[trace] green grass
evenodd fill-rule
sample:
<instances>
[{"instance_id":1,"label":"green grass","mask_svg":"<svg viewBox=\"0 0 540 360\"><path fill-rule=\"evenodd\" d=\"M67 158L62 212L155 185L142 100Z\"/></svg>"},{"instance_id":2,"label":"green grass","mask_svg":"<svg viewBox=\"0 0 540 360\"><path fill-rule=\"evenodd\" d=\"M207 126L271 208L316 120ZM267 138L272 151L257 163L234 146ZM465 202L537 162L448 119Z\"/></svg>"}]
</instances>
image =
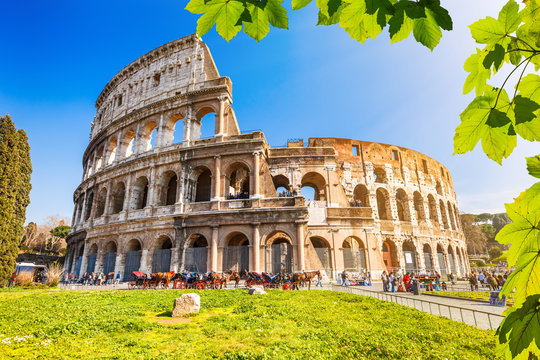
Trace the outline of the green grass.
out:
<instances>
[{"instance_id":1,"label":"green grass","mask_svg":"<svg viewBox=\"0 0 540 360\"><path fill-rule=\"evenodd\" d=\"M167 325L157 321L169 318L174 299L186 291L104 291L23 290L0 292L0 358L35 359L111 358L116 359L197 359L201 358L258 359L290 358L297 359L494 359L495 338L492 333L394 304L354 295L324 291L268 291L268 295L250 296L243 290L199 291L201 298L201 313L191 317L190 322ZM19 342L12 338L28 336Z\"/></svg>"},{"instance_id":2,"label":"green grass","mask_svg":"<svg viewBox=\"0 0 540 360\"><path fill-rule=\"evenodd\" d=\"M434 295L440 295L456 297L465 298L478 299L482 300L489 301L491 293L492 292L488 290L476 291L465 291L461 290L459 291L435 291L431 293ZM512 298L507 298L507 304L513 304Z\"/></svg>"}]
</instances>

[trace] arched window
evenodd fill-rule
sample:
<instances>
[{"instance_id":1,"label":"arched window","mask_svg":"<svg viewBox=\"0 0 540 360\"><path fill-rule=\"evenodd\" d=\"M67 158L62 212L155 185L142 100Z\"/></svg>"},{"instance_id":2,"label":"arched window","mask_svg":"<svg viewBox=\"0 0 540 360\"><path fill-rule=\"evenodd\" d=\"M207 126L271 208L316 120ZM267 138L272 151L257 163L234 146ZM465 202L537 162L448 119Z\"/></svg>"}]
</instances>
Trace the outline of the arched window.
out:
<instances>
[{"instance_id":1,"label":"arched window","mask_svg":"<svg viewBox=\"0 0 540 360\"><path fill-rule=\"evenodd\" d=\"M385 240L383 243L382 252L383 250L383 261L386 267L386 270L390 272L390 271L394 271L398 266L399 265L397 257L397 252L396 247L394 242L390 240Z\"/></svg>"},{"instance_id":2,"label":"arched window","mask_svg":"<svg viewBox=\"0 0 540 360\"><path fill-rule=\"evenodd\" d=\"M355 188L353 194L353 206L367 207L371 207L369 200L369 192L366 186L362 184L358 184Z\"/></svg>"},{"instance_id":3,"label":"arched window","mask_svg":"<svg viewBox=\"0 0 540 360\"><path fill-rule=\"evenodd\" d=\"M124 281L128 281L133 279L133 274L132 276L133 271L139 271L140 265L142 245L141 245L140 241L136 239L131 239L128 243L126 247L127 252L125 257L124 276Z\"/></svg>"},{"instance_id":4,"label":"arched window","mask_svg":"<svg viewBox=\"0 0 540 360\"><path fill-rule=\"evenodd\" d=\"M189 237L187 244L189 244L185 250L184 270L201 273L207 271L207 252L208 242L205 237L199 234L194 234ZM217 269L210 269L215 271Z\"/></svg>"},{"instance_id":5,"label":"arched window","mask_svg":"<svg viewBox=\"0 0 540 360\"><path fill-rule=\"evenodd\" d=\"M98 196L96 208L96 212L95 217L97 218L103 215L104 215L106 202L107 194L107 189L105 188L101 188L98 194Z\"/></svg>"},{"instance_id":6,"label":"arched window","mask_svg":"<svg viewBox=\"0 0 540 360\"><path fill-rule=\"evenodd\" d=\"M386 172L384 168L382 167L376 167L374 170L374 181L377 183L386 183L387 181L386 176Z\"/></svg>"},{"instance_id":7,"label":"arched window","mask_svg":"<svg viewBox=\"0 0 540 360\"><path fill-rule=\"evenodd\" d=\"M112 209L111 213L114 214L121 212L123 209L124 200L125 194L125 186L123 182L120 182L115 185L114 190L112 194L111 205L111 209Z\"/></svg>"},{"instance_id":8,"label":"arched window","mask_svg":"<svg viewBox=\"0 0 540 360\"><path fill-rule=\"evenodd\" d=\"M441 195L443 194L442 189L441 182L438 180L437 179L436 186L436 190L437 194Z\"/></svg>"},{"instance_id":9,"label":"arched window","mask_svg":"<svg viewBox=\"0 0 540 360\"><path fill-rule=\"evenodd\" d=\"M155 122L151 121L152 122L147 123L144 128L142 133L141 140L141 147L142 151L147 151L152 150L155 146L156 137L157 131L157 125Z\"/></svg>"},{"instance_id":10,"label":"arched window","mask_svg":"<svg viewBox=\"0 0 540 360\"><path fill-rule=\"evenodd\" d=\"M112 164L116 157L117 147L117 145L118 141L116 137L114 137L109 141L107 149L107 157L106 161L107 165Z\"/></svg>"},{"instance_id":11,"label":"arched window","mask_svg":"<svg viewBox=\"0 0 540 360\"><path fill-rule=\"evenodd\" d=\"M136 210L145 208L147 206L148 194L148 179L144 176L140 176L135 182L133 186L131 203L130 210Z\"/></svg>"},{"instance_id":12,"label":"arched window","mask_svg":"<svg viewBox=\"0 0 540 360\"><path fill-rule=\"evenodd\" d=\"M439 202L441 215L443 223L445 229L448 229L449 227L449 226L446 209L443 201L441 199Z\"/></svg>"},{"instance_id":13,"label":"arched window","mask_svg":"<svg viewBox=\"0 0 540 360\"><path fill-rule=\"evenodd\" d=\"M172 247L173 247L171 239L167 236L163 236L158 239L156 246L154 250L152 261L152 273L168 272L170 271L171 257Z\"/></svg>"},{"instance_id":14,"label":"arched window","mask_svg":"<svg viewBox=\"0 0 540 360\"><path fill-rule=\"evenodd\" d=\"M417 272L416 250L414 244L410 241L405 241L403 244L403 253L405 265L405 268L407 272Z\"/></svg>"},{"instance_id":15,"label":"arched window","mask_svg":"<svg viewBox=\"0 0 540 360\"><path fill-rule=\"evenodd\" d=\"M415 191L413 195L414 207L417 221L418 220L425 220L426 218L424 207L424 203L423 199L421 195L418 191Z\"/></svg>"},{"instance_id":16,"label":"arched window","mask_svg":"<svg viewBox=\"0 0 540 360\"><path fill-rule=\"evenodd\" d=\"M451 246L449 244L448 249L448 260L449 264L450 272L455 275L456 273L456 269L454 259L454 252Z\"/></svg>"},{"instance_id":17,"label":"arched window","mask_svg":"<svg viewBox=\"0 0 540 360\"><path fill-rule=\"evenodd\" d=\"M243 270L249 270L249 241L247 237L242 233L234 233L229 235L224 248L223 267L223 271L230 271L235 270L239 272Z\"/></svg>"},{"instance_id":18,"label":"arched window","mask_svg":"<svg viewBox=\"0 0 540 360\"><path fill-rule=\"evenodd\" d=\"M388 193L385 189L381 188L378 188L376 192L378 212L379 218L381 220L390 220L392 219L390 209L389 197Z\"/></svg>"},{"instance_id":19,"label":"arched window","mask_svg":"<svg viewBox=\"0 0 540 360\"><path fill-rule=\"evenodd\" d=\"M209 169L206 168L201 171L197 177L196 182L196 186L195 197L194 201L197 202L210 201L211 195L211 173Z\"/></svg>"},{"instance_id":20,"label":"arched window","mask_svg":"<svg viewBox=\"0 0 540 360\"><path fill-rule=\"evenodd\" d=\"M194 130L198 132L198 134L192 134L197 136L192 138L195 140L201 138L208 138L216 136L215 135L216 112L210 107L206 107L201 109L197 113L196 118L199 126L194 126Z\"/></svg>"},{"instance_id":21,"label":"arched window","mask_svg":"<svg viewBox=\"0 0 540 360\"><path fill-rule=\"evenodd\" d=\"M308 248L308 254L306 258L308 264L308 268L314 270L319 270L324 269L328 275L332 273L332 264L330 246L327 240L321 237L310 237L310 241L312 246Z\"/></svg>"},{"instance_id":22,"label":"arched window","mask_svg":"<svg viewBox=\"0 0 540 360\"><path fill-rule=\"evenodd\" d=\"M324 177L320 174L315 172L307 172L303 177L301 183L301 192L304 197L308 200L321 201L327 201L326 185L326 181ZM312 192L309 188L313 189Z\"/></svg>"},{"instance_id":23,"label":"arched window","mask_svg":"<svg viewBox=\"0 0 540 360\"><path fill-rule=\"evenodd\" d=\"M95 271L95 267L98 249L97 244L93 244L90 248L88 252L87 259L87 267L86 272L90 274L94 272Z\"/></svg>"},{"instance_id":24,"label":"arched window","mask_svg":"<svg viewBox=\"0 0 540 360\"><path fill-rule=\"evenodd\" d=\"M447 275L447 268L444 253L442 246L439 243L437 246L437 254L439 265L441 276L442 277Z\"/></svg>"},{"instance_id":25,"label":"arched window","mask_svg":"<svg viewBox=\"0 0 540 360\"><path fill-rule=\"evenodd\" d=\"M102 167L103 163L104 153L104 148L102 145L98 150L96 154L96 167L95 165L96 170L98 170Z\"/></svg>"},{"instance_id":26,"label":"arched window","mask_svg":"<svg viewBox=\"0 0 540 360\"><path fill-rule=\"evenodd\" d=\"M424 244L423 248L423 252L425 265L426 271L428 271L429 272L434 270L432 254L432 252L431 248L429 244Z\"/></svg>"},{"instance_id":27,"label":"arched window","mask_svg":"<svg viewBox=\"0 0 540 360\"><path fill-rule=\"evenodd\" d=\"M396 203L397 207L398 217L400 221L410 221L411 219L410 214L410 210L408 201L408 197L406 193L403 189L398 189L396 193Z\"/></svg>"},{"instance_id":28,"label":"arched window","mask_svg":"<svg viewBox=\"0 0 540 360\"><path fill-rule=\"evenodd\" d=\"M282 272L292 273L292 264L293 254L292 243L289 236L282 232L278 231L271 234L267 237L266 258L266 271L275 274Z\"/></svg>"},{"instance_id":29,"label":"arched window","mask_svg":"<svg viewBox=\"0 0 540 360\"><path fill-rule=\"evenodd\" d=\"M123 150L122 151L122 155L123 157L127 157L131 156L134 152L134 150L135 132L132 130L128 130L122 139L121 145Z\"/></svg>"},{"instance_id":30,"label":"arched window","mask_svg":"<svg viewBox=\"0 0 540 360\"><path fill-rule=\"evenodd\" d=\"M178 179L176 173L172 171L167 171L160 177L159 188L160 192L159 201L159 206L170 205L174 205L177 201L177 195Z\"/></svg>"},{"instance_id":31,"label":"arched window","mask_svg":"<svg viewBox=\"0 0 540 360\"><path fill-rule=\"evenodd\" d=\"M366 269L366 259L365 248L363 243L360 239L353 237L348 237L343 243L343 256L344 270L349 271L355 272L359 272Z\"/></svg>"},{"instance_id":32,"label":"arched window","mask_svg":"<svg viewBox=\"0 0 540 360\"><path fill-rule=\"evenodd\" d=\"M437 211L437 207L436 202L433 196L434 195L429 194L428 197L429 213L429 217L431 221L435 223L439 223L439 221Z\"/></svg>"},{"instance_id":33,"label":"arched window","mask_svg":"<svg viewBox=\"0 0 540 360\"><path fill-rule=\"evenodd\" d=\"M116 257L117 247L115 242L114 241L110 241L105 247L105 256L103 264L104 264L104 268L103 272L106 274L110 273L115 271Z\"/></svg>"},{"instance_id":34,"label":"arched window","mask_svg":"<svg viewBox=\"0 0 540 360\"><path fill-rule=\"evenodd\" d=\"M250 190L250 172L248 167L243 163L237 162L229 166L226 173L226 180L227 186L226 185L227 192L227 199L245 199L249 198Z\"/></svg>"},{"instance_id":35,"label":"arched window","mask_svg":"<svg viewBox=\"0 0 540 360\"><path fill-rule=\"evenodd\" d=\"M447 203L447 207L450 220L450 222L452 230L456 230L456 222L454 216L453 207L449 200Z\"/></svg>"},{"instance_id":36,"label":"arched window","mask_svg":"<svg viewBox=\"0 0 540 360\"><path fill-rule=\"evenodd\" d=\"M184 117L180 114L176 114L170 117L165 128L163 137L164 139L164 144L167 145L182 143L183 139L183 130L184 126L183 123Z\"/></svg>"},{"instance_id":37,"label":"arched window","mask_svg":"<svg viewBox=\"0 0 540 360\"><path fill-rule=\"evenodd\" d=\"M93 204L94 194L93 192L90 192L87 199L85 211L85 215L84 217L85 221L89 219L90 218Z\"/></svg>"},{"instance_id":38,"label":"arched window","mask_svg":"<svg viewBox=\"0 0 540 360\"><path fill-rule=\"evenodd\" d=\"M276 191L276 192L279 197L288 196L292 196L292 191L291 193L289 178L284 175L277 175L272 178Z\"/></svg>"}]
</instances>

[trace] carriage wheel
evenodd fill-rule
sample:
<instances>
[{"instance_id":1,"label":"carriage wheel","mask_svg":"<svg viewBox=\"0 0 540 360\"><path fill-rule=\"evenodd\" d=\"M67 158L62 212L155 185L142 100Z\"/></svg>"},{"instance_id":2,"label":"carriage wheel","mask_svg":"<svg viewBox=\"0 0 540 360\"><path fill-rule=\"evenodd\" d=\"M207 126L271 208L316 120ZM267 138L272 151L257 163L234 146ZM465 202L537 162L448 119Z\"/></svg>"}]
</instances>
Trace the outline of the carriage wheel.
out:
<instances>
[{"instance_id":1,"label":"carriage wheel","mask_svg":"<svg viewBox=\"0 0 540 360\"><path fill-rule=\"evenodd\" d=\"M251 281L250 280L246 280L245 283L245 287L248 288L250 287L251 283Z\"/></svg>"},{"instance_id":2,"label":"carriage wheel","mask_svg":"<svg viewBox=\"0 0 540 360\"><path fill-rule=\"evenodd\" d=\"M128 288L129 290L133 290L135 287L135 283L134 281L130 281L128 284Z\"/></svg>"},{"instance_id":3,"label":"carriage wheel","mask_svg":"<svg viewBox=\"0 0 540 360\"><path fill-rule=\"evenodd\" d=\"M291 283L289 282L285 282L282 287L283 290L291 290Z\"/></svg>"},{"instance_id":4,"label":"carriage wheel","mask_svg":"<svg viewBox=\"0 0 540 360\"><path fill-rule=\"evenodd\" d=\"M199 290L204 290L206 286L205 285L204 283L197 283L195 288Z\"/></svg>"}]
</instances>

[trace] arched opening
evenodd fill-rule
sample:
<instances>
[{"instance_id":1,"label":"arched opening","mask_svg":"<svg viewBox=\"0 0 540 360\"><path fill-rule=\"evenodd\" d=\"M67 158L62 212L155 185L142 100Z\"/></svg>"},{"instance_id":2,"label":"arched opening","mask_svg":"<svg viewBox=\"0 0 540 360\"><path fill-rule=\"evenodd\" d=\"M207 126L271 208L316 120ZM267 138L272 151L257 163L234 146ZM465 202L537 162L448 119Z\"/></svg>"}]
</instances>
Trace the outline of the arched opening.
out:
<instances>
[{"instance_id":1,"label":"arched opening","mask_svg":"<svg viewBox=\"0 0 540 360\"><path fill-rule=\"evenodd\" d=\"M306 258L305 260L309 270L325 270L327 274L332 274L332 270L331 251L330 246L327 240L321 237L310 237L309 241L311 242L311 245L306 253Z\"/></svg>"},{"instance_id":2,"label":"arched opening","mask_svg":"<svg viewBox=\"0 0 540 360\"><path fill-rule=\"evenodd\" d=\"M248 167L243 163L236 162L228 167L226 174L226 178L227 184L226 188L228 192L227 199L245 199L249 198L250 190L250 172Z\"/></svg>"},{"instance_id":3,"label":"arched opening","mask_svg":"<svg viewBox=\"0 0 540 360\"><path fill-rule=\"evenodd\" d=\"M126 256L124 270L124 281L128 281L132 279L132 271L139 271L140 266L140 262L142 250L142 246L139 240L133 239L127 243L126 247L127 253L126 251Z\"/></svg>"},{"instance_id":4,"label":"arched opening","mask_svg":"<svg viewBox=\"0 0 540 360\"><path fill-rule=\"evenodd\" d=\"M148 190L149 188L148 183L148 179L144 176L140 176L135 182L133 186L131 203L130 210L136 210L145 208L147 206L148 194Z\"/></svg>"},{"instance_id":5,"label":"arched opening","mask_svg":"<svg viewBox=\"0 0 540 360\"><path fill-rule=\"evenodd\" d=\"M456 222L454 216L453 207L449 200L447 203L447 207L450 220L450 222L452 230L456 230Z\"/></svg>"},{"instance_id":6,"label":"arched opening","mask_svg":"<svg viewBox=\"0 0 540 360\"><path fill-rule=\"evenodd\" d=\"M113 241L109 241L105 247L104 271L105 274L107 274L115 271L116 256L117 248L116 243Z\"/></svg>"},{"instance_id":7,"label":"arched opening","mask_svg":"<svg viewBox=\"0 0 540 360\"><path fill-rule=\"evenodd\" d=\"M128 130L122 139L121 145L123 150L122 152L122 156L124 157L128 157L132 155L134 153L134 149L135 133L133 130Z\"/></svg>"},{"instance_id":8,"label":"arched opening","mask_svg":"<svg viewBox=\"0 0 540 360\"><path fill-rule=\"evenodd\" d=\"M382 167L375 167L374 172L374 182L377 183L386 183L387 181L386 176L386 172L384 168Z\"/></svg>"},{"instance_id":9,"label":"arched opening","mask_svg":"<svg viewBox=\"0 0 540 360\"><path fill-rule=\"evenodd\" d=\"M169 170L169 171L164 172L160 179L159 184L159 190L160 194L159 199L159 205L162 206L174 205L177 201L177 194L178 180L177 176L175 172Z\"/></svg>"},{"instance_id":10,"label":"arched opening","mask_svg":"<svg viewBox=\"0 0 540 360\"><path fill-rule=\"evenodd\" d=\"M441 199L439 202L440 210L444 228L447 229L449 228L447 214L444 203Z\"/></svg>"},{"instance_id":11,"label":"arched opening","mask_svg":"<svg viewBox=\"0 0 540 360\"><path fill-rule=\"evenodd\" d=\"M438 224L439 222L437 211L436 201L435 200L433 196L434 195L429 194L428 197L429 212L429 216L431 221Z\"/></svg>"},{"instance_id":12,"label":"arched opening","mask_svg":"<svg viewBox=\"0 0 540 360\"><path fill-rule=\"evenodd\" d=\"M114 190L112 196L111 203L112 209L111 213L114 214L121 212L123 209L124 200L125 196L125 186L123 182L120 182L115 185Z\"/></svg>"},{"instance_id":13,"label":"arched opening","mask_svg":"<svg viewBox=\"0 0 540 360\"><path fill-rule=\"evenodd\" d=\"M362 184L358 184L355 188L353 194L353 206L362 207L370 207L369 196L369 192L366 186Z\"/></svg>"},{"instance_id":14,"label":"arched opening","mask_svg":"<svg viewBox=\"0 0 540 360\"><path fill-rule=\"evenodd\" d=\"M438 195L442 195L442 188L441 183L438 179L437 181L436 184L436 191Z\"/></svg>"},{"instance_id":15,"label":"arched opening","mask_svg":"<svg viewBox=\"0 0 540 360\"><path fill-rule=\"evenodd\" d=\"M95 216L96 218L100 217L104 215L106 202L107 194L107 189L105 188L101 188L98 194L98 197L96 207L96 212Z\"/></svg>"},{"instance_id":16,"label":"arched opening","mask_svg":"<svg viewBox=\"0 0 540 360\"><path fill-rule=\"evenodd\" d=\"M405 268L406 272L417 272L417 268L416 249L414 245L411 241L405 241L402 248L403 250L403 254L405 262Z\"/></svg>"},{"instance_id":17,"label":"arched opening","mask_svg":"<svg viewBox=\"0 0 540 360\"><path fill-rule=\"evenodd\" d=\"M102 167L103 163L104 155L104 148L102 145L98 150L96 154L96 167L95 165L96 170L98 170Z\"/></svg>"},{"instance_id":18,"label":"arched opening","mask_svg":"<svg viewBox=\"0 0 540 360\"><path fill-rule=\"evenodd\" d=\"M424 244L423 249L423 253L425 265L425 269L429 272L434 270L432 255L432 251L430 245L428 244Z\"/></svg>"},{"instance_id":19,"label":"arched opening","mask_svg":"<svg viewBox=\"0 0 540 360\"><path fill-rule=\"evenodd\" d=\"M383 259L383 261L388 272L398 269L398 263L396 247L394 242L390 240L385 240L382 245Z\"/></svg>"},{"instance_id":20,"label":"arched opening","mask_svg":"<svg viewBox=\"0 0 540 360\"><path fill-rule=\"evenodd\" d=\"M197 118L200 123L200 138L204 139L205 138L215 137L215 129L216 115L211 108L201 110L203 111L199 113ZM199 117L202 113L207 113L200 117Z\"/></svg>"},{"instance_id":21,"label":"arched opening","mask_svg":"<svg viewBox=\"0 0 540 360\"><path fill-rule=\"evenodd\" d=\"M454 252L451 246L449 244L448 249L448 260L449 264L450 272L455 275L456 273L456 269L454 259Z\"/></svg>"},{"instance_id":22,"label":"arched opening","mask_svg":"<svg viewBox=\"0 0 540 360\"><path fill-rule=\"evenodd\" d=\"M154 249L152 263L152 273L169 272L170 270L171 258L171 254L173 245L171 239L167 236L163 236L158 239L156 244L156 248Z\"/></svg>"},{"instance_id":23,"label":"arched opening","mask_svg":"<svg viewBox=\"0 0 540 360\"><path fill-rule=\"evenodd\" d=\"M90 274L94 272L95 272L95 267L98 249L97 244L93 244L90 248L88 252L87 261L87 267L86 272Z\"/></svg>"},{"instance_id":24,"label":"arched opening","mask_svg":"<svg viewBox=\"0 0 540 360\"><path fill-rule=\"evenodd\" d=\"M157 125L155 122L151 121L145 125L142 132L140 142L141 140L141 148L142 152L152 150L155 146L156 139L157 135Z\"/></svg>"},{"instance_id":25,"label":"arched opening","mask_svg":"<svg viewBox=\"0 0 540 360\"><path fill-rule=\"evenodd\" d=\"M182 115L173 115L169 120L167 124L164 136L164 140L166 145L182 143L183 141L183 137L184 123Z\"/></svg>"},{"instance_id":26,"label":"arched opening","mask_svg":"<svg viewBox=\"0 0 540 360\"><path fill-rule=\"evenodd\" d=\"M303 177L301 183L301 193L307 200L320 201L327 201L326 185L326 181L324 177L320 174L315 172L307 172ZM311 187L312 191L310 189Z\"/></svg>"},{"instance_id":27,"label":"arched opening","mask_svg":"<svg viewBox=\"0 0 540 360\"><path fill-rule=\"evenodd\" d=\"M353 237L348 237L343 243L343 253L344 271L359 272L367 268L366 263L365 248L363 243L360 239Z\"/></svg>"},{"instance_id":28,"label":"arched opening","mask_svg":"<svg viewBox=\"0 0 540 360\"><path fill-rule=\"evenodd\" d=\"M203 235L198 234L194 234L190 236L188 242L188 246L185 250L184 263L184 268L186 271L197 272L202 273L207 271L207 263L208 243L206 239Z\"/></svg>"},{"instance_id":29,"label":"arched opening","mask_svg":"<svg viewBox=\"0 0 540 360\"><path fill-rule=\"evenodd\" d=\"M444 253L442 246L439 243L437 246L437 254L439 265L441 276L446 276L447 274L447 268Z\"/></svg>"},{"instance_id":30,"label":"arched opening","mask_svg":"<svg viewBox=\"0 0 540 360\"><path fill-rule=\"evenodd\" d=\"M409 205L408 201L408 197L406 193L403 189L398 189L396 192L396 203L397 207L398 217L400 221L411 221Z\"/></svg>"},{"instance_id":31,"label":"arched opening","mask_svg":"<svg viewBox=\"0 0 540 360\"><path fill-rule=\"evenodd\" d=\"M424 203L423 199L421 195L418 191L415 191L413 195L414 207L416 218L418 220L425 220L426 216L424 208Z\"/></svg>"},{"instance_id":32,"label":"arched opening","mask_svg":"<svg viewBox=\"0 0 540 360\"><path fill-rule=\"evenodd\" d=\"M455 215L456 229L461 229L461 219L459 213L457 209L454 204L453 208L454 214Z\"/></svg>"},{"instance_id":33,"label":"arched opening","mask_svg":"<svg viewBox=\"0 0 540 360\"><path fill-rule=\"evenodd\" d=\"M292 273L292 255L293 251L292 247L292 243L289 237L284 233L278 232L273 235L268 237L267 243L266 260L266 271L275 274L282 272Z\"/></svg>"},{"instance_id":34,"label":"arched opening","mask_svg":"<svg viewBox=\"0 0 540 360\"><path fill-rule=\"evenodd\" d=\"M93 204L94 194L93 192L90 192L87 199L85 211L85 215L84 217L85 221L89 219L90 218Z\"/></svg>"},{"instance_id":35,"label":"arched opening","mask_svg":"<svg viewBox=\"0 0 540 360\"><path fill-rule=\"evenodd\" d=\"M106 164L108 165L112 163L115 159L116 158L117 146L118 141L116 137L114 137L109 141L107 149L107 155Z\"/></svg>"},{"instance_id":36,"label":"arched opening","mask_svg":"<svg viewBox=\"0 0 540 360\"><path fill-rule=\"evenodd\" d=\"M227 238L226 245L223 250L223 271L230 271L235 270L239 272L243 270L249 270L249 241L247 237L243 233L235 232L237 233L230 234Z\"/></svg>"},{"instance_id":37,"label":"arched opening","mask_svg":"<svg viewBox=\"0 0 540 360\"><path fill-rule=\"evenodd\" d=\"M292 196L293 196L292 192L291 191L289 179L284 175L279 175L272 177L273 182L276 190L277 196L281 197Z\"/></svg>"},{"instance_id":38,"label":"arched opening","mask_svg":"<svg viewBox=\"0 0 540 360\"><path fill-rule=\"evenodd\" d=\"M391 220L391 216L389 198L388 192L384 189L379 187L376 191L377 204L378 210L379 219L382 220Z\"/></svg>"}]
</instances>

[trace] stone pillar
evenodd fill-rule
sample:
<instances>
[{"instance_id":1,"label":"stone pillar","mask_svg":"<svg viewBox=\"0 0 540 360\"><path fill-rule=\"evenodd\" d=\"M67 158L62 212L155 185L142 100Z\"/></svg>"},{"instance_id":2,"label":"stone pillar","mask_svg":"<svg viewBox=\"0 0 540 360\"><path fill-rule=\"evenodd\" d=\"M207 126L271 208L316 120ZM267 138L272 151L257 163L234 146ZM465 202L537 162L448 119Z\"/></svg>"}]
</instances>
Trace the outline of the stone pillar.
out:
<instances>
[{"instance_id":1,"label":"stone pillar","mask_svg":"<svg viewBox=\"0 0 540 360\"><path fill-rule=\"evenodd\" d=\"M221 156L219 155L215 155L217 156L214 156L215 161L214 170L214 191L213 189L214 195L212 201L218 201L223 198L222 194L221 193Z\"/></svg>"},{"instance_id":2,"label":"stone pillar","mask_svg":"<svg viewBox=\"0 0 540 360\"><path fill-rule=\"evenodd\" d=\"M147 202L146 207L150 207L156 205L157 205L158 201L157 200L157 183L155 173L155 166L152 165L150 169L150 177L148 187Z\"/></svg>"},{"instance_id":3,"label":"stone pillar","mask_svg":"<svg viewBox=\"0 0 540 360\"><path fill-rule=\"evenodd\" d=\"M80 218L80 223L84 223L85 221L85 215L87 203L87 193L85 193L83 199L83 201L81 210L79 220Z\"/></svg>"},{"instance_id":4,"label":"stone pillar","mask_svg":"<svg viewBox=\"0 0 540 360\"><path fill-rule=\"evenodd\" d=\"M435 246L435 249L432 249L432 253L431 253L433 265L433 269L438 272L440 273L441 269L439 262L438 254ZM435 245L436 247L436 244Z\"/></svg>"},{"instance_id":5,"label":"stone pillar","mask_svg":"<svg viewBox=\"0 0 540 360\"><path fill-rule=\"evenodd\" d=\"M155 148L161 147L165 145L165 131L164 116L162 112L160 115L159 124L158 122L156 137Z\"/></svg>"},{"instance_id":6,"label":"stone pillar","mask_svg":"<svg viewBox=\"0 0 540 360\"><path fill-rule=\"evenodd\" d=\"M298 222L296 223L297 231L297 235L298 257L298 266L297 270L304 270L304 226L305 222Z\"/></svg>"},{"instance_id":7,"label":"stone pillar","mask_svg":"<svg viewBox=\"0 0 540 360\"><path fill-rule=\"evenodd\" d=\"M110 203L110 199L112 192L112 182L110 179L107 184L107 188L105 201L104 208L103 216L109 215L110 213L109 209Z\"/></svg>"},{"instance_id":8,"label":"stone pillar","mask_svg":"<svg viewBox=\"0 0 540 360\"><path fill-rule=\"evenodd\" d=\"M210 228L212 228L211 243L211 260L210 264L211 270L217 271L218 261L218 244L219 226L215 225Z\"/></svg>"},{"instance_id":9,"label":"stone pillar","mask_svg":"<svg viewBox=\"0 0 540 360\"><path fill-rule=\"evenodd\" d=\"M81 265L79 273L79 278L83 277L82 276L86 271L88 259L88 248L86 245L86 240L84 244L84 248L83 255Z\"/></svg>"},{"instance_id":10,"label":"stone pillar","mask_svg":"<svg viewBox=\"0 0 540 360\"><path fill-rule=\"evenodd\" d=\"M105 255L103 249L99 249L96 255L95 270L95 272L102 272L103 270L103 258Z\"/></svg>"},{"instance_id":11,"label":"stone pillar","mask_svg":"<svg viewBox=\"0 0 540 360\"><path fill-rule=\"evenodd\" d=\"M123 207L122 211L125 212L129 210L129 205L131 190L131 176L128 175L127 180L126 178L124 197Z\"/></svg>"},{"instance_id":12,"label":"stone pillar","mask_svg":"<svg viewBox=\"0 0 540 360\"><path fill-rule=\"evenodd\" d=\"M224 115L225 107L227 104L227 98L226 96L222 96L220 97L219 98L219 110L217 115L216 113L216 118L215 135L218 136L223 136L227 135L225 129L225 122Z\"/></svg>"},{"instance_id":13,"label":"stone pillar","mask_svg":"<svg viewBox=\"0 0 540 360\"><path fill-rule=\"evenodd\" d=\"M258 272L260 272L260 242L259 227L260 223L252 223L253 229L252 239L253 247L253 260L252 267L253 271Z\"/></svg>"},{"instance_id":14,"label":"stone pillar","mask_svg":"<svg viewBox=\"0 0 540 360\"><path fill-rule=\"evenodd\" d=\"M115 268L114 266L115 277L116 279L116 274L120 272L121 274L121 279L123 279L123 275L124 264L121 262L123 262L124 254L117 252L117 253L115 261ZM119 249L116 250L119 251Z\"/></svg>"},{"instance_id":15,"label":"stone pillar","mask_svg":"<svg viewBox=\"0 0 540 360\"><path fill-rule=\"evenodd\" d=\"M147 249L143 249L141 252L141 256L139 270L140 271L144 273L145 273L149 272L148 261L148 251Z\"/></svg>"},{"instance_id":16,"label":"stone pillar","mask_svg":"<svg viewBox=\"0 0 540 360\"><path fill-rule=\"evenodd\" d=\"M183 121L184 121L183 136L183 141L182 143L184 147L190 146L191 144L191 131L193 119L192 120L193 115L192 114L193 110L191 105L188 105L186 111L186 115Z\"/></svg>"},{"instance_id":17,"label":"stone pillar","mask_svg":"<svg viewBox=\"0 0 540 360\"><path fill-rule=\"evenodd\" d=\"M260 163L260 157L261 153L260 151L257 151L253 152L254 159L253 157L254 180L253 183L252 198L259 198L260 196L259 188L260 186L260 169L259 171Z\"/></svg>"},{"instance_id":18,"label":"stone pillar","mask_svg":"<svg viewBox=\"0 0 540 360\"><path fill-rule=\"evenodd\" d=\"M410 216L410 220L413 225L417 225L417 221L415 208L414 207L414 203L413 199L409 199L407 203L409 211Z\"/></svg>"},{"instance_id":19,"label":"stone pillar","mask_svg":"<svg viewBox=\"0 0 540 360\"><path fill-rule=\"evenodd\" d=\"M397 221L399 221L399 218L397 210L397 202L395 196L395 194L389 192L389 201L390 209L389 209L392 220Z\"/></svg>"},{"instance_id":20,"label":"stone pillar","mask_svg":"<svg viewBox=\"0 0 540 360\"><path fill-rule=\"evenodd\" d=\"M119 133L117 137L117 142L115 156L111 163L113 162L117 162L120 158L121 160L121 150L122 152L121 145L122 145L121 141L122 133Z\"/></svg>"},{"instance_id":21,"label":"stone pillar","mask_svg":"<svg viewBox=\"0 0 540 360\"><path fill-rule=\"evenodd\" d=\"M173 247L171 250L171 271L178 272L178 249L177 247Z\"/></svg>"}]
</instances>

